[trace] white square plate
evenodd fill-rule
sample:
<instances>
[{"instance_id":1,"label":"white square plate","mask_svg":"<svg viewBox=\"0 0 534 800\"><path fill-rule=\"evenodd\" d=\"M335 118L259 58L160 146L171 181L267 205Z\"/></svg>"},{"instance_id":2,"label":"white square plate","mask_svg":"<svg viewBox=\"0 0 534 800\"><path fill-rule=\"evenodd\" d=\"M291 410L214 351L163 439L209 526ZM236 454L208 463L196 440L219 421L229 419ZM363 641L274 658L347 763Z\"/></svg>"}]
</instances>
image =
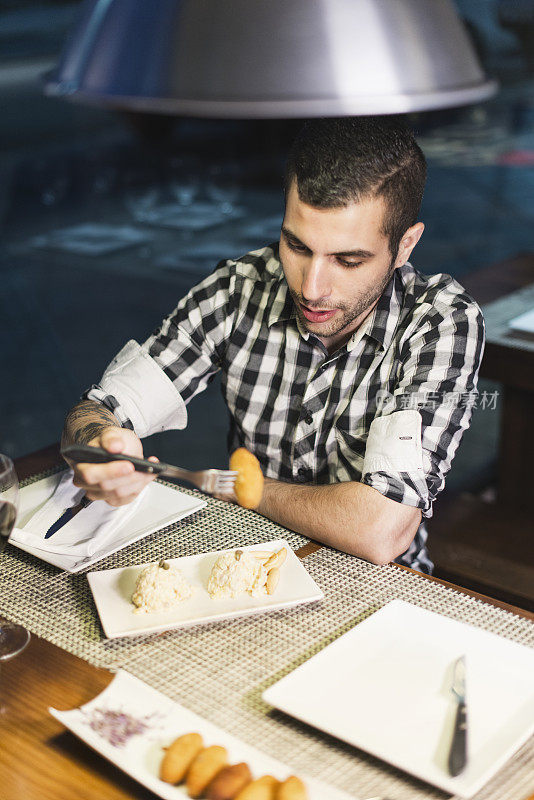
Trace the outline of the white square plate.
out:
<instances>
[{"instance_id":1,"label":"white square plate","mask_svg":"<svg viewBox=\"0 0 534 800\"><path fill-rule=\"evenodd\" d=\"M77 556L69 556L51 552L16 541L17 528L9 539L11 544L43 560L71 573L75 573L140 539L201 509L207 505L206 501L186 494L163 484L155 481L149 484L145 497L135 516L118 529L115 536L104 544L93 556L81 559ZM22 528L32 516L52 495L60 478L63 473L57 473L23 487L20 491L19 513L17 521L18 527ZM48 540L42 540L44 545Z\"/></svg>"},{"instance_id":2,"label":"white square plate","mask_svg":"<svg viewBox=\"0 0 534 800\"><path fill-rule=\"evenodd\" d=\"M271 758L180 705L138 679L123 671L119 671L108 687L100 694L82 707L68 711L49 708L50 714L91 747L134 779L165 800L181 800L188 797L184 786L172 786L160 780L158 774L164 746L168 746L178 736L191 732L200 732L206 746L218 744L227 747L230 764L244 761L248 764L254 779L268 773L282 781L294 772L288 766ZM95 709L124 712L138 719L149 717L149 729L138 735L134 735L124 746L112 746L104 736L91 728L89 723ZM310 800L352 800L347 794L322 783L299 774L306 784Z\"/></svg>"},{"instance_id":3,"label":"white square plate","mask_svg":"<svg viewBox=\"0 0 534 800\"><path fill-rule=\"evenodd\" d=\"M493 634L395 599L263 693L266 702L306 723L368 752L444 790L467 798L475 794L528 738L534 730L534 651ZM454 778L449 775L446 766L456 708L451 688L453 662L463 653L467 658L468 763L464 772Z\"/></svg>"},{"instance_id":4,"label":"white square plate","mask_svg":"<svg viewBox=\"0 0 534 800\"><path fill-rule=\"evenodd\" d=\"M247 594L236 598L214 600L209 596L206 587L213 564L221 553L233 551L225 550L172 559L167 562L177 566L188 581L197 588L192 597L165 611L149 613L135 613L131 599L138 575L146 564L123 568L91 572L87 574L88 580L105 633L108 638L132 636L224 620L230 618L290 607L323 599L323 594L285 540L277 540L242 549L278 551L283 546L287 551L287 557L280 571L280 580L273 594L254 598Z\"/></svg>"}]
</instances>

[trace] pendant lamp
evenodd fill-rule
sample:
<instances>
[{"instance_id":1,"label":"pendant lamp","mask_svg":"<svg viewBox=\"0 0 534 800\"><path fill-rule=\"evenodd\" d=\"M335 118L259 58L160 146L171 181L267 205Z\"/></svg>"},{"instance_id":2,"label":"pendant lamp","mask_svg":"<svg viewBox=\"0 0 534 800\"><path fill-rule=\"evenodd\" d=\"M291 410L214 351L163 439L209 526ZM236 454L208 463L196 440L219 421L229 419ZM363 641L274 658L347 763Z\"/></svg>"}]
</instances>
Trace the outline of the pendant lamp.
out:
<instances>
[{"instance_id":1,"label":"pendant lamp","mask_svg":"<svg viewBox=\"0 0 534 800\"><path fill-rule=\"evenodd\" d=\"M465 105L486 99L496 92L497 84L485 76L452 0L83 0L79 17L57 66L46 78L46 92L73 100L127 110L215 118L279 118L402 113Z\"/></svg>"}]
</instances>

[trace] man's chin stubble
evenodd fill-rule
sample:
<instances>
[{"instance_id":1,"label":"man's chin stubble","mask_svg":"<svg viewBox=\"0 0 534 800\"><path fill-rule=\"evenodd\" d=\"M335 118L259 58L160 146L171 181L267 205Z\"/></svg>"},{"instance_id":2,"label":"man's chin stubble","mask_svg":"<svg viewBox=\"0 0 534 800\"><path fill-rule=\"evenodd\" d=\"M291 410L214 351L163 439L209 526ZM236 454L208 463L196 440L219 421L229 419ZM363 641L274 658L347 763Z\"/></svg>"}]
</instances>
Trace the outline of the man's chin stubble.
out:
<instances>
[{"instance_id":1,"label":"man's chin stubble","mask_svg":"<svg viewBox=\"0 0 534 800\"><path fill-rule=\"evenodd\" d=\"M304 316L301 311L297 308L298 317L301 324L308 332L322 339L329 339L341 334L352 321L355 317L347 321L344 319L338 323L310 323ZM323 325L325 328L321 329Z\"/></svg>"},{"instance_id":2,"label":"man's chin stubble","mask_svg":"<svg viewBox=\"0 0 534 800\"><path fill-rule=\"evenodd\" d=\"M300 308L301 299L297 294L290 289L290 293L292 297L300 323L308 332L323 339L330 339L341 334L359 317L367 311L370 312L372 308L378 301L392 277L394 270L394 266L392 263L387 274L378 289L373 292L369 291L367 297L363 298L356 309L352 309L349 315L345 307L339 309L343 314L342 320L338 323L332 322L333 327L324 331L316 329L322 323L310 323L303 314Z\"/></svg>"}]
</instances>

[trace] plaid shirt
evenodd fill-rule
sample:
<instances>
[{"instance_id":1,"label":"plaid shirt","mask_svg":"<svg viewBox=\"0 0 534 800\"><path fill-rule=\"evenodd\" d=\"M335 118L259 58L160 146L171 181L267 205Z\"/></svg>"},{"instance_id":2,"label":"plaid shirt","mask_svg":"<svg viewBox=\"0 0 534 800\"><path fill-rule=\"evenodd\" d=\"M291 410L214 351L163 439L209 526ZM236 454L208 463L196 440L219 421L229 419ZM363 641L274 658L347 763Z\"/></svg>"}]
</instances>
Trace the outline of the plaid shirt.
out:
<instances>
[{"instance_id":1,"label":"plaid shirt","mask_svg":"<svg viewBox=\"0 0 534 800\"><path fill-rule=\"evenodd\" d=\"M277 244L232 260L222 261L212 274L192 289L142 347L131 341L114 360L99 383L84 395L107 405L122 423L142 436L166 429L186 427L187 419L186 403L205 388L216 371L222 372L222 390L231 418L229 450L244 446L256 455L266 476L288 482L323 484L352 480L365 483L392 500L421 509L423 517L431 517L433 501L441 489L464 430L468 427L476 395L476 382L484 341L483 319L479 307L449 275L422 276L409 263L397 269L373 311L345 345L332 354L300 325L279 259ZM432 568L425 546L427 533L423 522L410 548L398 561L428 573Z\"/></svg>"}]
</instances>

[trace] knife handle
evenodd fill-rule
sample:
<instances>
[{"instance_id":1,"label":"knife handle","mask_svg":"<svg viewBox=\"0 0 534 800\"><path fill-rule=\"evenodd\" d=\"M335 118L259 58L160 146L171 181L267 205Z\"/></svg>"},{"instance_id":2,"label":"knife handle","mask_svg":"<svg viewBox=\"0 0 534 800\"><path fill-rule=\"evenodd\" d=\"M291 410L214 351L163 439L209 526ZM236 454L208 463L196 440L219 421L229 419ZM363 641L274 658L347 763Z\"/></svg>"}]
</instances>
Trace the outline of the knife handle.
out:
<instances>
[{"instance_id":1,"label":"knife handle","mask_svg":"<svg viewBox=\"0 0 534 800\"><path fill-rule=\"evenodd\" d=\"M453 776L457 776L465 767L467 760L467 720L466 705L464 701L459 701L457 707L453 734L448 763L449 773Z\"/></svg>"},{"instance_id":2,"label":"knife handle","mask_svg":"<svg viewBox=\"0 0 534 800\"><path fill-rule=\"evenodd\" d=\"M62 448L61 453L65 458L70 459L78 463L108 463L114 461L127 461L133 464L136 471L154 474L158 474L162 472L166 469L167 465L160 462L154 462L121 453L112 453L102 448L78 444L72 444Z\"/></svg>"}]
</instances>

